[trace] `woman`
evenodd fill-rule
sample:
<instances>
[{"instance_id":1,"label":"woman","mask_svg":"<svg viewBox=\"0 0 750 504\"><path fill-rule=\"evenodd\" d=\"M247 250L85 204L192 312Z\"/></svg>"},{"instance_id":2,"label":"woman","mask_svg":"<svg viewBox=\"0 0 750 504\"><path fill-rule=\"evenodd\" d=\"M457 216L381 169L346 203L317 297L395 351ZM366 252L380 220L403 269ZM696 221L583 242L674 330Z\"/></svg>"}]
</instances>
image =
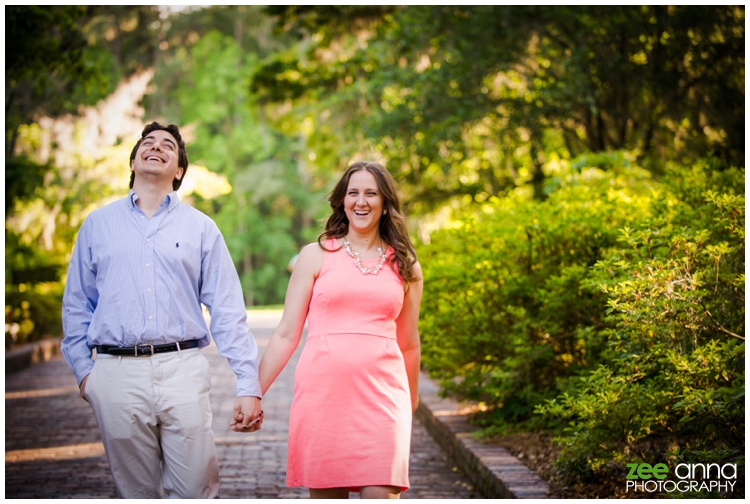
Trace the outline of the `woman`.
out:
<instances>
[{"instance_id":1,"label":"woman","mask_svg":"<svg viewBox=\"0 0 750 504\"><path fill-rule=\"evenodd\" d=\"M266 392L298 346L306 318L308 322L307 340L296 370L294 400L291 407L287 475L287 486L308 486L311 498L348 498L349 492L360 492L361 498L397 498L409 487L408 468L412 416L418 402L418 377L420 358L418 319L423 285L421 268L408 235L392 177L382 165L372 162L357 162L349 167L330 195L329 200L333 211L318 242L304 247L295 264L287 292L283 317L272 337L261 361L259 372L262 391Z\"/></svg>"}]
</instances>

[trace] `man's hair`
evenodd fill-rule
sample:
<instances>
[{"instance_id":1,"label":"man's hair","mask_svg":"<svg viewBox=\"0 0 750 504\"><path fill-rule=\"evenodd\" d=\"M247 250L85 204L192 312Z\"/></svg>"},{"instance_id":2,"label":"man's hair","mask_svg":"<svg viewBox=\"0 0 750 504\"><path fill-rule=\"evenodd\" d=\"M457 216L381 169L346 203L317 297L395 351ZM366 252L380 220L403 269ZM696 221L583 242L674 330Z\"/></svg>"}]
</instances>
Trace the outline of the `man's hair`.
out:
<instances>
[{"instance_id":1,"label":"man's hair","mask_svg":"<svg viewBox=\"0 0 750 504\"><path fill-rule=\"evenodd\" d=\"M185 144L180 134L178 126L173 124L165 125L156 122L152 122L145 127L141 134L141 137L136 144L133 149L130 156L129 165L132 165L137 153L137 151L145 137L150 133L157 130L164 130L171 134L177 142L179 155L178 158L178 166L183 168L183 176L179 179L175 178L173 181L173 190L177 190L180 186L184 178L188 168L188 157ZM133 188L135 173L131 172L129 188Z\"/></svg>"}]
</instances>

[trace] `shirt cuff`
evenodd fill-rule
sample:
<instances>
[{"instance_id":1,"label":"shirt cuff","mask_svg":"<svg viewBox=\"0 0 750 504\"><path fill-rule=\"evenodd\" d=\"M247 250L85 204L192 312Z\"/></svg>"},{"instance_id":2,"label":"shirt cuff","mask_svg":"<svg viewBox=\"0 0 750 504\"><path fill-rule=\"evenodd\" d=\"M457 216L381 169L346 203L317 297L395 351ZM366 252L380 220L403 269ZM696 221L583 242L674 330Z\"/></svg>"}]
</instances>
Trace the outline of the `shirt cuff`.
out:
<instances>
[{"instance_id":1,"label":"shirt cuff","mask_svg":"<svg viewBox=\"0 0 750 504\"><path fill-rule=\"evenodd\" d=\"M258 379L247 379L239 380L238 378L237 387L237 397L243 396L247 396L256 397L262 400L261 388Z\"/></svg>"},{"instance_id":2,"label":"shirt cuff","mask_svg":"<svg viewBox=\"0 0 750 504\"><path fill-rule=\"evenodd\" d=\"M78 364L75 369L74 372L77 382L79 386L85 377L89 375L93 369L94 365L93 359L86 359Z\"/></svg>"}]
</instances>

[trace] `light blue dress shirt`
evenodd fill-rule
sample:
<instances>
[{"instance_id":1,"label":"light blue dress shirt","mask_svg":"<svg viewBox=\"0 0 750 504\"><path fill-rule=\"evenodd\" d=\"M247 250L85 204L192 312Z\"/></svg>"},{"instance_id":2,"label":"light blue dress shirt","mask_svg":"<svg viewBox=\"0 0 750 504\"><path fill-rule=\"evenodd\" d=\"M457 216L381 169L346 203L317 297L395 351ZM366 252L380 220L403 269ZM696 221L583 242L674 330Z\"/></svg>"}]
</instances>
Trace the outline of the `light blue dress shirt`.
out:
<instances>
[{"instance_id":1,"label":"light blue dress shirt","mask_svg":"<svg viewBox=\"0 0 750 504\"><path fill-rule=\"evenodd\" d=\"M150 220L135 203L138 197L131 189L128 196L94 211L86 218L80 229L69 266L62 307L63 337L61 353L72 369L79 384L93 369L92 349L98 345L133 346L140 344L164 344L199 339L201 348L209 345L211 336L237 376L237 396L261 396L258 374L258 352L256 343L249 330L240 282L223 238L215 223L206 215L179 200L175 192L169 194ZM201 304L208 308L211 321L209 334Z\"/></svg>"}]
</instances>

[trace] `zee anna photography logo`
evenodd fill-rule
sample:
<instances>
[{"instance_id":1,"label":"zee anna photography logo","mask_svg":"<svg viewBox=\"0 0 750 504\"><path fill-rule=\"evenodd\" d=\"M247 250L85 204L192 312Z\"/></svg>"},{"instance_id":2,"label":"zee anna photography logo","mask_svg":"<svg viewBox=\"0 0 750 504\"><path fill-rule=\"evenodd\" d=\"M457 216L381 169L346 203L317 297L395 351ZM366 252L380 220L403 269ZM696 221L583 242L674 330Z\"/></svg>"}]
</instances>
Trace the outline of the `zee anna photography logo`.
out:
<instances>
[{"instance_id":1,"label":"zee anna photography logo","mask_svg":"<svg viewBox=\"0 0 750 504\"><path fill-rule=\"evenodd\" d=\"M737 480L737 465L730 463L723 464L713 463L704 464L700 463L691 464L681 463L676 465L672 472L666 464L661 463L653 465L645 463L627 463L629 471L626 478L626 492L669 493L690 493L712 492L730 493L734 491Z\"/></svg>"}]
</instances>

